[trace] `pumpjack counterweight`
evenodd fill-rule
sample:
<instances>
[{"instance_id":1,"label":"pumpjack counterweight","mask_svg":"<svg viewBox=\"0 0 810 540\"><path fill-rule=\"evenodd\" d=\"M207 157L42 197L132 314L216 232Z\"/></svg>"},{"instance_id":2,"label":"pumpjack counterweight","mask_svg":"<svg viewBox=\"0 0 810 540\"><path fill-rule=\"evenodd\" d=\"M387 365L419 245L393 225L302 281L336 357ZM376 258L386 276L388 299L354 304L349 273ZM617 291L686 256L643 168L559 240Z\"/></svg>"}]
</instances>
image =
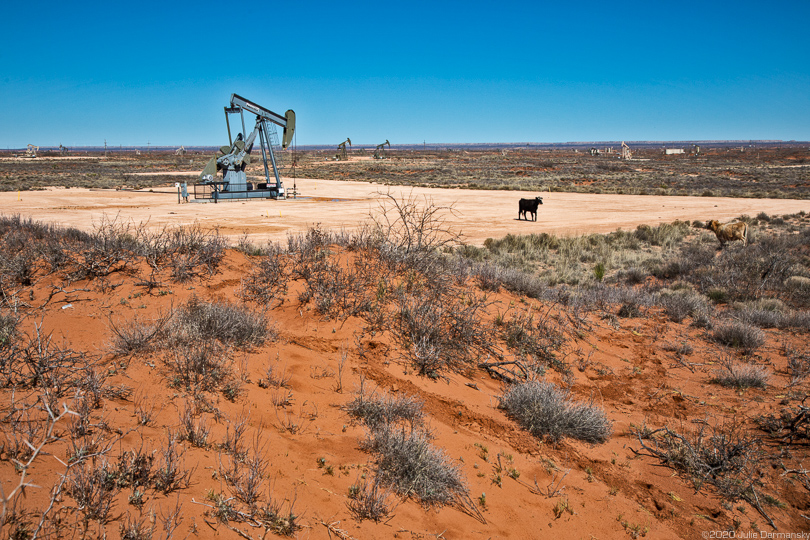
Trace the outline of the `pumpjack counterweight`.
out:
<instances>
[{"instance_id":1,"label":"pumpjack counterweight","mask_svg":"<svg viewBox=\"0 0 810 540\"><path fill-rule=\"evenodd\" d=\"M229 140L229 145L220 147L218 155L213 156L201 173L199 183L195 185L195 199L212 199L216 201L226 199L262 198L285 199L286 195L279 173L278 161L273 146L278 144L275 126L281 126L283 130L281 149L286 149L292 140L295 128L295 114L293 110L289 110L282 116L236 94L232 94L229 107L224 107ZM254 186L252 182L248 182L245 170L250 163L252 151L257 138L261 149L265 181ZM239 114L242 130L232 141L230 115ZM242 135L246 132L245 111L256 116L254 129L246 139ZM221 179L216 178L219 171L223 171Z\"/></svg>"}]
</instances>

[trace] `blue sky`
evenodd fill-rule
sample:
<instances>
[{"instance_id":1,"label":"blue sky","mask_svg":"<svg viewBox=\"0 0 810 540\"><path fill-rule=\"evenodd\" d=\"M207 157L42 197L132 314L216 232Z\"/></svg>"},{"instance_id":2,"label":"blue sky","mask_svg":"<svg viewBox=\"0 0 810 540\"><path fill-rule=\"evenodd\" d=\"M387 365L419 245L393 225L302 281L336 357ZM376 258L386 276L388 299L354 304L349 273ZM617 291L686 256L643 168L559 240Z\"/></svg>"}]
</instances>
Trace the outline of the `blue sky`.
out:
<instances>
[{"instance_id":1,"label":"blue sky","mask_svg":"<svg viewBox=\"0 0 810 540\"><path fill-rule=\"evenodd\" d=\"M41 146L130 145L219 145L228 142L223 109L234 92L281 114L290 107L297 112L297 144L336 144L350 137L355 145L380 143L549 142L620 140L810 139L810 1L757 2L417 2L67 2L9 3L3 9L4 28L0 36L0 148L18 148L30 143Z\"/></svg>"}]
</instances>

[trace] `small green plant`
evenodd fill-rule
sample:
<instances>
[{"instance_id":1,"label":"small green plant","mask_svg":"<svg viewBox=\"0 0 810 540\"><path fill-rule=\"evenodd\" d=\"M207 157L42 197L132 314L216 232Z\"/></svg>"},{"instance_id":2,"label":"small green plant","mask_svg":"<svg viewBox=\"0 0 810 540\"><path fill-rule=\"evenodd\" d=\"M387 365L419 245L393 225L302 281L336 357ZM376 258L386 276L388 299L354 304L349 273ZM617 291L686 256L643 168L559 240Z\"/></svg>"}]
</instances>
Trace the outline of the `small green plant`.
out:
<instances>
[{"instance_id":1,"label":"small green plant","mask_svg":"<svg viewBox=\"0 0 810 540\"><path fill-rule=\"evenodd\" d=\"M133 505L140 510L143 506L145 502L144 497L145 493L144 489L136 488L133 492L128 499L129 504Z\"/></svg>"},{"instance_id":2,"label":"small green plant","mask_svg":"<svg viewBox=\"0 0 810 540\"><path fill-rule=\"evenodd\" d=\"M606 270L604 263L600 262L595 265L593 270L594 276L597 281L602 282L604 278Z\"/></svg>"}]
</instances>

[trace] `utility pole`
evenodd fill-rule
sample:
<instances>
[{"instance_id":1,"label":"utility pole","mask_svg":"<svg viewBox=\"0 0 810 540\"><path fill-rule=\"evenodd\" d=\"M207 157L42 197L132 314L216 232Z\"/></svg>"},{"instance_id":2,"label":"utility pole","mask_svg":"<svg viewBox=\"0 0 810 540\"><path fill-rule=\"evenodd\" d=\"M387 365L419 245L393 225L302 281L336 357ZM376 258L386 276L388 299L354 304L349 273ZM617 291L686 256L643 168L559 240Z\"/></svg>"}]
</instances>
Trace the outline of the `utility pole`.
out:
<instances>
[{"instance_id":1,"label":"utility pole","mask_svg":"<svg viewBox=\"0 0 810 540\"><path fill-rule=\"evenodd\" d=\"M104 142L105 152L105 157L107 157L107 143L106 138Z\"/></svg>"}]
</instances>

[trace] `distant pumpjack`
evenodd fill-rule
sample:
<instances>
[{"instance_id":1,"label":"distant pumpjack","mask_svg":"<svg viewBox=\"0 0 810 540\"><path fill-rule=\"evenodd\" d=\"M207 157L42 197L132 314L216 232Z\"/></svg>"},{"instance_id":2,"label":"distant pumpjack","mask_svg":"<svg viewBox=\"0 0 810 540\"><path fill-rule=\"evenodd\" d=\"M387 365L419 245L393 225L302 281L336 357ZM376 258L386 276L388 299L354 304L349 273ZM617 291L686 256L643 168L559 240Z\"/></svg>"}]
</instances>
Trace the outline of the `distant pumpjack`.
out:
<instances>
[{"instance_id":1,"label":"distant pumpjack","mask_svg":"<svg viewBox=\"0 0 810 540\"><path fill-rule=\"evenodd\" d=\"M621 159L623 159L627 160L631 159L632 153L630 147L623 141L622 140L621 151Z\"/></svg>"},{"instance_id":2,"label":"distant pumpjack","mask_svg":"<svg viewBox=\"0 0 810 540\"><path fill-rule=\"evenodd\" d=\"M39 151L39 147L28 143L26 153L26 157L35 158L37 157L37 152Z\"/></svg>"},{"instance_id":3,"label":"distant pumpjack","mask_svg":"<svg viewBox=\"0 0 810 540\"><path fill-rule=\"evenodd\" d=\"M350 147L351 145L351 141L349 137L345 141L341 143L337 146L338 152L335 157L336 160L341 161L348 161L348 156L346 148L347 142Z\"/></svg>"},{"instance_id":4,"label":"distant pumpjack","mask_svg":"<svg viewBox=\"0 0 810 540\"><path fill-rule=\"evenodd\" d=\"M384 143L377 145L374 155L373 154L374 159L385 159L386 155L385 154L385 145L387 145L390 150L390 143L387 139Z\"/></svg>"}]
</instances>

